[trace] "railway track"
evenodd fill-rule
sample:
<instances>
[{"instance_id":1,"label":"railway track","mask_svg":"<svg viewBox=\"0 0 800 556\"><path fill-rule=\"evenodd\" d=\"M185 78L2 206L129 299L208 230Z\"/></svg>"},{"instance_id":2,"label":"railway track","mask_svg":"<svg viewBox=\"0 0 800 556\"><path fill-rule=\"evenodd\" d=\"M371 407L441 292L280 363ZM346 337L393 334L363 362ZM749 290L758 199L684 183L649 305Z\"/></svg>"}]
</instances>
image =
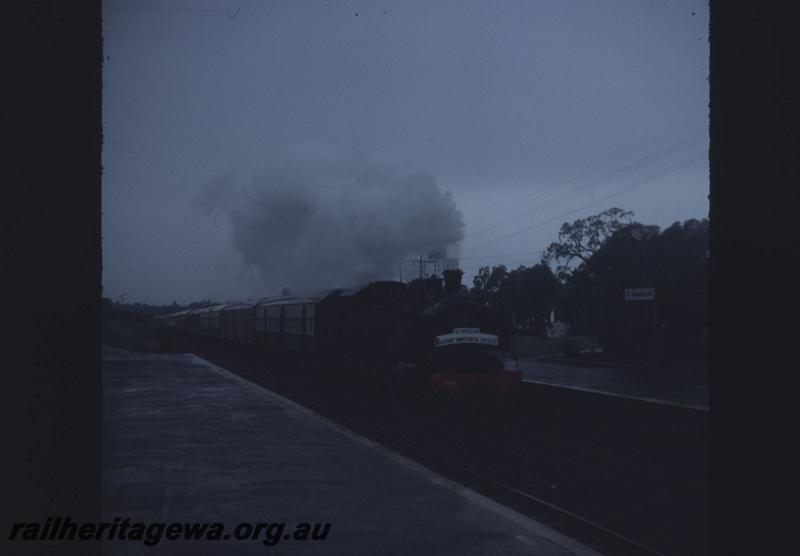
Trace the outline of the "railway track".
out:
<instances>
[{"instance_id":1,"label":"railway track","mask_svg":"<svg viewBox=\"0 0 800 556\"><path fill-rule=\"evenodd\" d=\"M611 554L650 555L664 555L656 550L594 522L557 506L528 493L519 490L469 468L454 463L423 449L397 434L389 434L383 429L379 429L362 421L356 421L340 413L332 416L329 409L307 399L295 392L284 393L290 398L322 415L334 418L336 422L393 450L403 454L453 480L495 500L571 537L575 538L603 553Z\"/></svg>"},{"instance_id":2,"label":"railway track","mask_svg":"<svg viewBox=\"0 0 800 556\"><path fill-rule=\"evenodd\" d=\"M298 384L268 376L253 362L199 349L198 354L250 381L266 387L359 434L369 438L463 485L540 522L605 554L656 555L674 553L686 554L701 552L666 550L655 543L636 539L630 532L619 532L613 527L549 501L526 488L502 479L502 473L488 473L478 465L465 465L458 462L458 456L437 448L437 439L460 436L474 444L475 427L464 428L464 419L456 420L446 414L418 416L406 406L396 406L395 419L376 418L375 408L365 406L361 407L361 414L345 404L331 403L337 396L329 395L322 401L315 391L301 390ZM557 451L583 452L589 462L605 456L600 449L590 446L569 446L569 442L542 435L537 441ZM491 431L487 431L483 438L492 439ZM620 466L624 463L618 457L613 463ZM381 415L387 413L385 406Z\"/></svg>"}]
</instances>

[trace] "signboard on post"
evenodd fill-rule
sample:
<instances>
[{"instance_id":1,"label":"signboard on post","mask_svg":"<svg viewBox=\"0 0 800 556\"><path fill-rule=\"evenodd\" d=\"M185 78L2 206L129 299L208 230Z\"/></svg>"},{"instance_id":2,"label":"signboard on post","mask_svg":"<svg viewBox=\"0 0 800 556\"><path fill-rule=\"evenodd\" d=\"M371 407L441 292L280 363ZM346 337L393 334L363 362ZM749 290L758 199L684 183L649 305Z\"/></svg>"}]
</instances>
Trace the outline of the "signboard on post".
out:
<instances>
[{"instance_id":1,"label":"signboard on post","mask_svg":"<svg viewBox=\"0 0 800 556\"><path fill-rule=\"evenodd\" d=\"M650 301L655 299L655 287L649 287L647 288L629 288L625 289L625 301Z\"/></svg>"}]
</instances>

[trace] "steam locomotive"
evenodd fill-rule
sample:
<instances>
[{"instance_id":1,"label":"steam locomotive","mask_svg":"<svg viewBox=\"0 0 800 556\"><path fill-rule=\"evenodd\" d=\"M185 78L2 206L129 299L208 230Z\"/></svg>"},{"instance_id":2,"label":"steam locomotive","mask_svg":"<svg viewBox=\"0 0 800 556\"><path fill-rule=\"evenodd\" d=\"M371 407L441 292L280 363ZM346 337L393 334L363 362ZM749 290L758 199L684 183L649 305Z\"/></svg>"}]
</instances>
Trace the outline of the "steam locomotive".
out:
<instances>
[{"instance_id":1,"label":"steam locomotive","mask_svg":"<svg viewBox=\"0 0 800 556\"><path fill-rule=\"evenodd\" d=\"M461 270L446 270L443 280L437 277L415 280L408 284L392 281L375 281L354 287L327 290L306 296L283 295L264 298L254 303L234 303L164 315L157 318L157 331L162 344L178 338L189 338L195 341L210 341L274 352L312 354L329 363L335 362L368 380L376 380L400 389L412 385L440 393L457 393L477 388L503 394L521 381L521 373L510 364L511 319L506 313L485 307L470 300L461 284Z\"/></svg>"}]
</instances>

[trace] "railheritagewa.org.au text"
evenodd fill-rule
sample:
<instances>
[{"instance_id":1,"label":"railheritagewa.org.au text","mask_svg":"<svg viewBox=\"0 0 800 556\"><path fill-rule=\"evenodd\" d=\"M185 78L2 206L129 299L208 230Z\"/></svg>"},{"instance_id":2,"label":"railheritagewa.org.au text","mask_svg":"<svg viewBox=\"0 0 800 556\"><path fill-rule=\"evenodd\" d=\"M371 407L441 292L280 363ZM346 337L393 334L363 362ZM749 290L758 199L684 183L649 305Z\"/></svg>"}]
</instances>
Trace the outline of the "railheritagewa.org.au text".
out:
<instances>
[{"instance_id":1,"label":"railheritagewa.org.au text","mask_svg":"<svg viewBox=\"0 0 800 556\"><path fill-rule=\"evenodd\" d=\"M119 517L107 522L77 522L68 517L49 517L43 522L14 522L8 539L18 541L36 541L93 540L140 542L152 547L163 541L259 541L269 547L284 541L325 541L330 533L331 522L301 522L291 525L284 522L243 522L231 527L219 522L143 522Z\"/></svg>"}]
</instances>

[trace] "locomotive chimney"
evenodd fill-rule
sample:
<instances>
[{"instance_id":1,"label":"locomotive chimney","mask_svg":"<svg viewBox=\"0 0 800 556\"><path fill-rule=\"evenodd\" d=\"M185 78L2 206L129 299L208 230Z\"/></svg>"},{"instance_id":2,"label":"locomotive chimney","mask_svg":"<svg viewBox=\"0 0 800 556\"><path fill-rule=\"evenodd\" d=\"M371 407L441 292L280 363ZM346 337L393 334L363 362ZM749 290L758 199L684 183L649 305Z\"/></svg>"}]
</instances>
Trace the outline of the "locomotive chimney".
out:
<instances>
[{"instance_id":1,"label":"locomotive chimney","mask_svg":"<svg viewBox=\"0 0 800 556\"><path fill-rule=\"evenodd\" d=\"M443 271L443 275L445 284L445 292L449 294L458 294L461 288L461 280L463 273L460 269L449 269Z\"/></svg>"}]
</instances>

